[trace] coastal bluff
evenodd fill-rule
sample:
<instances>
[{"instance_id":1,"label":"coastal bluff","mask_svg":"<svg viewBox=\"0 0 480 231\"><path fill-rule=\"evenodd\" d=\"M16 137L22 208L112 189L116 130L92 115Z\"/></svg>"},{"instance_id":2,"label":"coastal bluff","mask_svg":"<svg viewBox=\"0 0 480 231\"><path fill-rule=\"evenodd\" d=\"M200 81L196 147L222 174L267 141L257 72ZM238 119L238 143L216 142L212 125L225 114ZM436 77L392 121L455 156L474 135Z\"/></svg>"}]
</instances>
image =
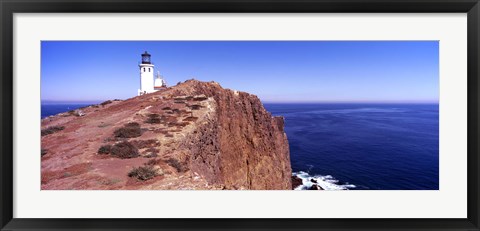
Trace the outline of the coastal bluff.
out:
<instances>
[{"instance_id":1,"label":"coastal bluff","mask_svg":"<svg viewBox=\"0 0 480 231\"><path fill-rule=\"evenodd\" d=\"M288 141L284 128L284 118L270 115L257 96L243 92L222 88L217 82L203 82L195 80L188 80L174 86L152 93L139 96L125 100L112 100L44 118L41 122L41 189L46 190L107 190L111 189L132 190L204 190L208 189L227 190L292 190L292 173Z\"/></svg>"}]
</instances>

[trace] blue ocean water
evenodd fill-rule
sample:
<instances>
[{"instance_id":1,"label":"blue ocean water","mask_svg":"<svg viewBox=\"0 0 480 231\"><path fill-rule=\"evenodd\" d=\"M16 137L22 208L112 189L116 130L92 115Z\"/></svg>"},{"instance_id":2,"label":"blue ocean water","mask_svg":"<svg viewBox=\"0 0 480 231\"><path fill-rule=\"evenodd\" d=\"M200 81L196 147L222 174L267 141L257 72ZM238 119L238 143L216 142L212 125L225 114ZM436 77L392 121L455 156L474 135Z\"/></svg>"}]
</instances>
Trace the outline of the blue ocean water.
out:
<instances>
[{"instance_id":1,"label":"blue ocean water","mask_svg":"<svg viewBox=\"0 0 480 231\"><path fill-rule=\"evenodd\" d=\"M87 106L92 105L91 103L87 104L83 103L83 104L44 104L42 102L41 109L41 117L42 119L49 116L54 115L76 109Z\"/></svg>"},{"instance_id":2,"label":"blue ocean water","mask_svg":"<svg viewBox=\"0 0 480 231\"><path fill-rule=\"evenodd\" d=\"M280 115L285 117L285 130L289 141L292 166L293 171L308 184L311 178L316 179L321 187L328 189L404 190L439 190L439 123L438 104L433 105L419 104L332 104L265 104L266 109L274 115Z\"/></svg>"}]
</instances>

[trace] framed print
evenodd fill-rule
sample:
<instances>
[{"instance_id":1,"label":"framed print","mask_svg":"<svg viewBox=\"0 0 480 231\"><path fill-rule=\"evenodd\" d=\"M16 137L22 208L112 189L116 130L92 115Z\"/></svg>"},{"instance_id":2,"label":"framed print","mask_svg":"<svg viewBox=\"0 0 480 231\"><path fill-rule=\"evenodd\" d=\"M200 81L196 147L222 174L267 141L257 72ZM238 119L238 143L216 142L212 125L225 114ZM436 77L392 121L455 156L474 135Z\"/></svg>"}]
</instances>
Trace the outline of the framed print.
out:
<instances>
[{"instance_id":1,"label":"framed print","mask_svg":"<svg viewBox=\"0 0 480 231\"><path fill-rule=\"evenodd\" d=\"M2 1L2 42L1 217L1 230L74 229L96 230L139 229L177 230L214 229L260 230L283 229L421 229L478 230L478 63L478 1L350 1L330 2L322 0L298 3L290 1L185 1L175 2L158 0L145 2L121 1L68 2L64 1Z\"/></svg>"}]
</instances>

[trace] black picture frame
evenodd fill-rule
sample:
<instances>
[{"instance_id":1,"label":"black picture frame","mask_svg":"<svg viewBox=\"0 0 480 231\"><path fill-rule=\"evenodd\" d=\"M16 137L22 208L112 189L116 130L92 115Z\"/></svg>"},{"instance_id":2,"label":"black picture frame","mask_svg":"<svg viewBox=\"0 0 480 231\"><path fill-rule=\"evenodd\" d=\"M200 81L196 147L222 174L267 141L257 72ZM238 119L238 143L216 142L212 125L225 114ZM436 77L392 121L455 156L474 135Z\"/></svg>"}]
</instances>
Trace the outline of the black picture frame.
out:
<instances>
[{"instance_id":1,"label":"black picture frame","mask_svg":"<svg viewBox=\"0 0 480 231\"><path fill-rule=\"evenodd\" d=\"M479 221L479 135L480 131L478 125L479 119L479 47L480 5L478 0L338 0L256 0L233 0L229 1L211 0L95 0L61 0L0 0L1 18L1 46L2 56L0 64L1 75L0 142L1 153L0 158L0 224L1 230L332 230L385 229L410 230L480 230ZM188 13L204 12L213 13L219 12L226 13L313 13L318 12L339 13L360 12L370 13L374 12L391 13L426 12L431 13L460 12L468 13L468 122L468 210L466 219L264 219L29 219L13 218L13 136L14 132L13 127L13 46L13 13L30 13L81 13L85 12L108 13L145 13L149 12Z\"/></svg>"}]
</instances>

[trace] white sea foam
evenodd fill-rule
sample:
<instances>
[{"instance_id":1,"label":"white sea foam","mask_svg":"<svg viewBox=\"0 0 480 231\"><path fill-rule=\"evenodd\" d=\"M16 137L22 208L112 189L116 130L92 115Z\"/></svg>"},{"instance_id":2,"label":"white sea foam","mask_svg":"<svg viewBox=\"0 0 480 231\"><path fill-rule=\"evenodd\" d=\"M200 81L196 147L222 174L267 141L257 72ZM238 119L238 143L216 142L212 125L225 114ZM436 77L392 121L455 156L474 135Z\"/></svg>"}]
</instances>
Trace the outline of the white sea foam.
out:
<instances>
[{"instance_id":1,"label":"white sea foam","mask_svg":"<svg viewBox=\"0 0 480 231\"><path fill-rule=\"evenodd\" d=\"M297 190L306 190L310 188L313 184L312 179L317 182L316 184L325 190L348 190L352 188L356 188L356 186L352 184L340 184L339 181L332 176L330 175L319 175L311 176L309 173L301 171L299 172L295 172L291 175L296 176L302 180L302 185L299 186L294 189Z\"/></svg>"}]
</instances>

